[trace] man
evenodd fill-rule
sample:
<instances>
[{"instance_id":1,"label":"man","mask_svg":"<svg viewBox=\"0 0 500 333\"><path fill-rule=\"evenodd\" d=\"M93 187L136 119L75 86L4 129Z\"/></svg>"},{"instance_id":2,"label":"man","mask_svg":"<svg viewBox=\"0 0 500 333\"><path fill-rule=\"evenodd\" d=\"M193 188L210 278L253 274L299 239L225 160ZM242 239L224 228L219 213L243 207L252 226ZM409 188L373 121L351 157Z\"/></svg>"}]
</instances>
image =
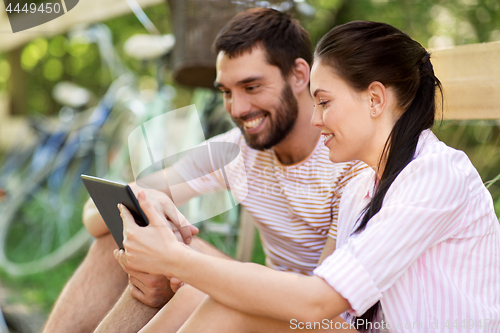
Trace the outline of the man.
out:
<instances>
[{"instance_id":1,"label":"man","mask_svg":"<svg viewBox=\"0 0 500 333\"><path fill-rule=\"evenodd\" d=\"M212 140L235 143L240 146L242 159L227 171L229 177L237 178L245 171L248 181L248 192L241 203L254 218L259 229L266 256L266 265L278 270L310 275L319 262L334 250L339 199L345 184L367 166L361 163L334 164L329 161L328 150L320 140L320 131L310 125L314 104L309 92L309 71L312 58L307 32L286 14L270 9L258 9L244 11L231 20L219 34L214 45L217 55L217 78L215 84L223 93L225 107L238 127ZM85 207L83 219L88 231L97 238L85 260L64 289L47 323L45 332L90 332L98 325L97 332L136 332L150 320L162 305L161 313L149 322L145 330L175 332L206 295L190 286L173 283L170 289L168 279L125 269L125 273L112 256L114 242L93 204L89 202ZM168 182L182 183L175 196L175 204L180 205L194 196L216 190L226 189L226 183L221 172L190 180L202 167L194 156L188 156L167 171ZM178 221L172 221L179 226L184 242L196 249L214 255L225 256L216 249L192 235L196 233L196 228L181 225ZM156 209L162 213L166 193L149 189L146 194L150 200L156 203ZM134 191L141 190L137 185L133 185Z\"/></svg>"}]
</instances>

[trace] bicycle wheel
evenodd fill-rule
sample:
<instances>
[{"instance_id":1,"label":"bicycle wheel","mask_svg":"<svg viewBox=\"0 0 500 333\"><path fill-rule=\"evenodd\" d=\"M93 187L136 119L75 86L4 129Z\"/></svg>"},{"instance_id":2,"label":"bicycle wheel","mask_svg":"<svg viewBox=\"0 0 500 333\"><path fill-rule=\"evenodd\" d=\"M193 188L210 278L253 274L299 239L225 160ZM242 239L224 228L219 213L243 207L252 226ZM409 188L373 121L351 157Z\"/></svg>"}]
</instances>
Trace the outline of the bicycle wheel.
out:
<instances>
[{"instance_id":1,"label":"bicycle wheel","mask_svg":"<svg viewBox=\"0 0 500 333\"><path fill-rule=\"evenodd\" d=\"M23 183L25 187L4 204L0 216L0 266L11 275L27 275L46 270L55 266L70 257L88 244L91 238L83 226L81 219L84 202L88 197L84 187L79 177L81 173L90 173L95 167L95 157L90 148L86 154L75 154L61 175L61 164L56 162L50 170Z\"/></svg>"},{"instance_id":2,"label":"bicycle wheel","mask_svg":"<svg viewBox=\"0 0 500 333\"><path fill-rule=\"evenodd\" d=\"M37 146L41 145L46 141L49 136L49 131L44 127L48 127L45 123L44 118L28 118L31 130L26 135L26 139L20 140L11 146L4 155L0 162L0 193L0 202L4 201L11 190L17 188L23 177L23 171L28 169L30 161ZM34 123L36 119L40 123Z\"/></svg>"}]
</instances>

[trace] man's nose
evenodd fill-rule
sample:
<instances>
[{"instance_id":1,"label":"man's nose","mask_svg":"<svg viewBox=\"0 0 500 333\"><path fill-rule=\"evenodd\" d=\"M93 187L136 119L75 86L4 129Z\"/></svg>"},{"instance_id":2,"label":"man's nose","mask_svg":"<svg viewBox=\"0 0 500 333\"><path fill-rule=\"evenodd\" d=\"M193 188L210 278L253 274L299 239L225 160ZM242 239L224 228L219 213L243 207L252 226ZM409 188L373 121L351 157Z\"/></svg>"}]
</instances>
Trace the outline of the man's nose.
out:
<instances>
[{"instance_id":1,"label":"man's nose","mask_svg":"<svg viewBox=\"0 0 500 333\"><path fill-rule=\"evenodd\" d=\"M240 94L233 94L230 103L230 108L231 116L235 118L241 117L250 112L252 108L251 105L249 98L247 96Z\"/></svg>"}]
</instances>

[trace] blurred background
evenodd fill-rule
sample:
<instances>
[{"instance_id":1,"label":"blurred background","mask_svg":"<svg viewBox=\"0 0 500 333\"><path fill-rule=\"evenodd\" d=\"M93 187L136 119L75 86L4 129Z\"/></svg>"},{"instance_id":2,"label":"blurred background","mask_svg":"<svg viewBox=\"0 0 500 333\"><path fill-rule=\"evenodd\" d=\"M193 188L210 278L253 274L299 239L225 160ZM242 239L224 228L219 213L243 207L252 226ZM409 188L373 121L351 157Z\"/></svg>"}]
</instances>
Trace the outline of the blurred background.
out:
<instances>
[{"instance_id":1,"label":"blurred background","mask_svg":"<svg viewBox=\"0 0 500 333\"><path fill-rule=\"evenodd\" d=\"M131 0L82 0L70 12L46 24L13 34L4 7L0 6L0 305L6 315L19 319L22 332L37 332L64 284L82 259L91 240L81 225L82 206L88 197L78 177L82 172L122 181L132 181L126 137L134 127L166 111L195 104L198 114L184 116L177 125L188 126L199 117L206 139L234 126L221 106L220 96L210 88L215 77L214 60L210 46L217 32L235 13L250 7L271 7L291 13L309 31L313 45L333 26L354 20L369 20L389 23L406 32L425 47L435 50L469 44L500 42L500 2L496 0L323 0L270 1ZM443 120L434 131L446 143L467 153L493 195L497 216L500 212L500 186L495 182L500 172L499 121L493 117L476 116L472 107L466 120ZM240 210L236 209L203 223L203 236L231 255L242 258L237 246ZM263 263L264 259L257 234L249 241L255 245L243 259ZM193 214L204 206L201 201L185 209Z\"/></svg>"}]
</instances>

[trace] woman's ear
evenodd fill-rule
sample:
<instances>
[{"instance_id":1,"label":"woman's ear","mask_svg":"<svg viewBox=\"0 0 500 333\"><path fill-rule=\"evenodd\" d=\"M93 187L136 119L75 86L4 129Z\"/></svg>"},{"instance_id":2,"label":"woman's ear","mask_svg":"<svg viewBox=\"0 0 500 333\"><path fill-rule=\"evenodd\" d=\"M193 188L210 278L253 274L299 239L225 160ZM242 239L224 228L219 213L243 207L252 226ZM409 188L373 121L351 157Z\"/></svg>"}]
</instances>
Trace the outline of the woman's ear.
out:
<instances>
[{"instance_id":1,"label":"woman's ear","mask_svg":"<svg viewBox=\"0 0 500 333\"><path fill-rule=\"evenodd\" d=\"M291 86L293 91L297 94L301 92L305 89L309 90L310 70L310 66L303 58L298 58L295 60L295 64L291 74L289 82Z\"/></svg>"},{"instance_id":2,"label":"woman's ear","mask_svg":"<svg viewBox=\"0 0 500 333\"><path fill-rule=\"evenodd\" d=\"M383 112L386 107L387 103L387 90L385 86L381 83L377 81L373 81L368 87L367 91L369 95L370 111L372 117L377 117Z\"/></svg>"}]
</instances>

